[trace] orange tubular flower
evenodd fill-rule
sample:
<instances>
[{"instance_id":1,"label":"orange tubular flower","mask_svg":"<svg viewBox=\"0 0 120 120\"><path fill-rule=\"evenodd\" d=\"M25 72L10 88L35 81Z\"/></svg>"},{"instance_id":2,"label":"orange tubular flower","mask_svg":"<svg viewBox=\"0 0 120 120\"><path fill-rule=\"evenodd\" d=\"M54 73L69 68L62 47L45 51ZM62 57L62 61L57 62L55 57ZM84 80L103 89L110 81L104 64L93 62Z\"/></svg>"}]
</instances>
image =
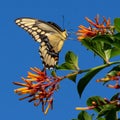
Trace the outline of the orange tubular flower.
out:
<instances>
[{"instance_id":1,"label":"orange tubular flower","mask_svg":"<svg viewBox=\"0 0 120 120\"><path fill-rule=\"evenodd\" d=\"M98 35L113 34L113 30L111 29L112 27L110 22L110 18L107 20L104 16L103 19L102 23L99 23L99 18L98 14L95 18L95 22L94 22L88 18L86 16L85 18L88 23L89 23L89 27L88 28L82 25L79 26L80 29L78 31L77 30L78 40L81 40L85 38L90 37L90 38L95 36Z\"/></svg>"},{"instance_id":2,"label":"orange tubular flower","mask_svg":"<svg viewBox=\"0 0 120 120\"><path fill-rule=\"evenodd\" d=\"M107 87L116 89L120 89L120 85L118 84L112 85L108 84Z\"/></svg>"},{"instance_id":3,"label":"orange tubular flower","mask_svg":"<svg viewBox=\"0 0 120 120\"><path fill-rule=\"evenodd\" d=\"M46 74L46 73L35 67L36 68L31 68L31 70L35 73L28 72L28 74L27 78L22 78L22 79L24 82L25 83L13 82L15 85L22 86L22 88L19 88L13 91L19 95L23 95L26 94L28 95L22 98L19 99L22 100L26 98L30 98L29 101L30 102L34 101L34 105L37 106L41 103L42 105L42 112L43 110L44 114L47 114L49 108L51 108L52 110L53 104L53 97L52 97L54 93L55 90L57 90L60 80L60 78L56 77L48 77Z\"/></svg>"},{"instance_id":4,"label":"orange tubular flower","mask_svg":"<svg viewBox=\"0 0 120 120\"><path fill-rule=\"evenodd\" d=\"M82 111L94 109L96 106L90 106L86 107L77 107L74 109L78 110L81 110Z\"/></svg>"},{"instance_id":5,"label":"orange tubular flower","mask_svg":"<svg viewBox=\"0 0 120 120\"><path fill-rule=\"evenodd\" d=\"M115 85L108 84L107 87L116 89L120 89L120 83L119 85L120 79L120 72L118 71L115 75L111 76L112 75L108 75L104 78L102 78L95 81L98 82L102 82L115 81L116 82Z\"/></svg>"}]
</instances>

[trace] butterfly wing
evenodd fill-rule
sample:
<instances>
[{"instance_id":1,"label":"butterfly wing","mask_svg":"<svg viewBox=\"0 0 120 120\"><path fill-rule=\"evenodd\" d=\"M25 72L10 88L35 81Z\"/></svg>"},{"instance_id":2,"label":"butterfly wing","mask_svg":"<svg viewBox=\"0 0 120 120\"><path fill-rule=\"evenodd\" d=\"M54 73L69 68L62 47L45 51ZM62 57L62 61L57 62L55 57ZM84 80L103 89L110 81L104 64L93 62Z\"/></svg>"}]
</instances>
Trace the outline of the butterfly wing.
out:
<instances>
[{"instance_id":1,"label":"butterfly wing","mask_svg":"<svg viewBox=\"0 0 120 120\"><path fill-rule=\"evenodd\" d=\"M39 49L40 55L42 59L43 63L44 64L46 68L53 68L57 63L59 57L59 53L62 48L64 41L65 40L67 36L67 32L66 31L61 29L59 26L54 23L50 22L45 22L40 20L29 18L21 18L16 20L16 24L18 25L28 32L34 39L36 41L41 43Z\"/></svg>"}]
</instances>

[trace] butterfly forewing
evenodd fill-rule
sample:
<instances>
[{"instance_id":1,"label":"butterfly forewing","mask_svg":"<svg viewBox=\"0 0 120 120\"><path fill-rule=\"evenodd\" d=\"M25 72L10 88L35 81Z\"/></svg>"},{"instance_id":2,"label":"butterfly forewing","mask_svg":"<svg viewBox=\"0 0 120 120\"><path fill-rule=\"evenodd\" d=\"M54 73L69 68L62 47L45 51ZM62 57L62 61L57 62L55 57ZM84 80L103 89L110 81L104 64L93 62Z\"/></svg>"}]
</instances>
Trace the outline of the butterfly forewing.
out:
<instances>
[{"instance_id":1,"label":"butterfly forewing","mask_svg":"<svg viewBox=\"0 0 120 120\"><path fill-rule=\"evenodd\" d=\"M57 64L59 56L59 53L62 48L65 38L66 40L67 35L66 31L61 29L59 26L54 23L50 22L45 22L40 20L29 18L20 18L16 20L16 24L18 25L25 30L31 35L32 35L35 41L40 42L40 46L39 49L40 55L42 59L43 63L44 64L46 68L55 68L53 67Z\"/></svg>"}]
</instances>

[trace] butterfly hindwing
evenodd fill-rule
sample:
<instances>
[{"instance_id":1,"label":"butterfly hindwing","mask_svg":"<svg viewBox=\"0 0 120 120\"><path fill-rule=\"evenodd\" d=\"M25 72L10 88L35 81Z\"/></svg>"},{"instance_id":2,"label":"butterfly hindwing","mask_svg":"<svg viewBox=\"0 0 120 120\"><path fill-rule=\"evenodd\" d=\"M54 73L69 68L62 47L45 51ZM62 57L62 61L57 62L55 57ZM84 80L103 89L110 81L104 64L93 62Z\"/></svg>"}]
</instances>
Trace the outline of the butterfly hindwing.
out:
<instances>
[{"instance_id":1,"label":"butterfly hindwing","mask_svg":"<svg viewBox=\"0 0 120 120\"><path fill-rule=\"evenodd\" d=\"M46 68L53 68L57 63L59 57L59 53L55 53L51 45L46 42L47 40L48 42L48 38L47 37L43 38L46 40L42 42L41 43L39 48L39 52L41 56L43 63L44 64Z\"/></svg>"},{"instance_id":2,"label":"butterfly hindwing","mask_svg":"<svg viewBox=\"0 0 120 120\"><path fill-rule=\"evenodd\" d=\"M53 67L57 64L59 57L59 53L62 48L65 38L66 40L67 35L66 31L61 29L59 26L52 22L46 22L39 20L31 18L20 18L16 20L16 24L28 32L33 37L35 41L40 42L40 46L39 49L40 55L42 59L43 63L44 64L46 68L55 68Z\"/></svg>"}]
</instances>

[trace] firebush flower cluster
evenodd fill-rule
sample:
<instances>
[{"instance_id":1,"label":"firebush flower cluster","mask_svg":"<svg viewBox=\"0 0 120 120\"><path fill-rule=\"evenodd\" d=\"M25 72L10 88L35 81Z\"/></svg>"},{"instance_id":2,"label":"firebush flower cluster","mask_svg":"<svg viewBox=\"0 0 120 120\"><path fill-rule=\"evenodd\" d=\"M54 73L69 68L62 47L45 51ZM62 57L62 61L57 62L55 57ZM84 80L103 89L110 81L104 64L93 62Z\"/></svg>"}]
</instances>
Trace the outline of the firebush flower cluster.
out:
<instances>
[{"instance_id":1,"label":"firebush flower cluster","mask_svg":"<svg viewBox=\"0 0 120 120\"><path fill-rule=\"evenodd\" d=\"M88 28L82 25L79 26L79 30L77 31L78 39L78 40L82 41L81 40L88 37L92 38L90 37L96 37L94 36L99 35L112 34L113 32L113 28L112 30L113 26L111 26L110 17L108 20L104 17L103 16L103 20L100 24L99 22L99 18L98 14L95 18L95 22L94 22L87 17L85 18L88 23L89 23L89 27Z\"/></svg>"},{"instance_id":2,"label":"firebush flower cluster","mask_svg":"<svg viewBox=\"0 0 120 120\"><path fill-rule=\"evenodd\" d=\"M28 72L28 74L27 78L22 78L22 79L24 82L25 83L13 82L15 85L22 86L22 87L15 90L13 91L19 95L25 95L27 96L23 97L19 99L22 100L26 98L30 98L29 101L30 102L34 101L34 105L37 106L41 103L42 105L42 110L45 114L47 113L49 108L53 109L53 96L54 92L58 89L58 87L60 80L58 77L52 77L54 76L48 77L45 71L41 71L41 70L35 67L36 68L29 68L33 71L32 72ZM33 72L35 73L32 73Z\"/></svg>"}]
</instances>

